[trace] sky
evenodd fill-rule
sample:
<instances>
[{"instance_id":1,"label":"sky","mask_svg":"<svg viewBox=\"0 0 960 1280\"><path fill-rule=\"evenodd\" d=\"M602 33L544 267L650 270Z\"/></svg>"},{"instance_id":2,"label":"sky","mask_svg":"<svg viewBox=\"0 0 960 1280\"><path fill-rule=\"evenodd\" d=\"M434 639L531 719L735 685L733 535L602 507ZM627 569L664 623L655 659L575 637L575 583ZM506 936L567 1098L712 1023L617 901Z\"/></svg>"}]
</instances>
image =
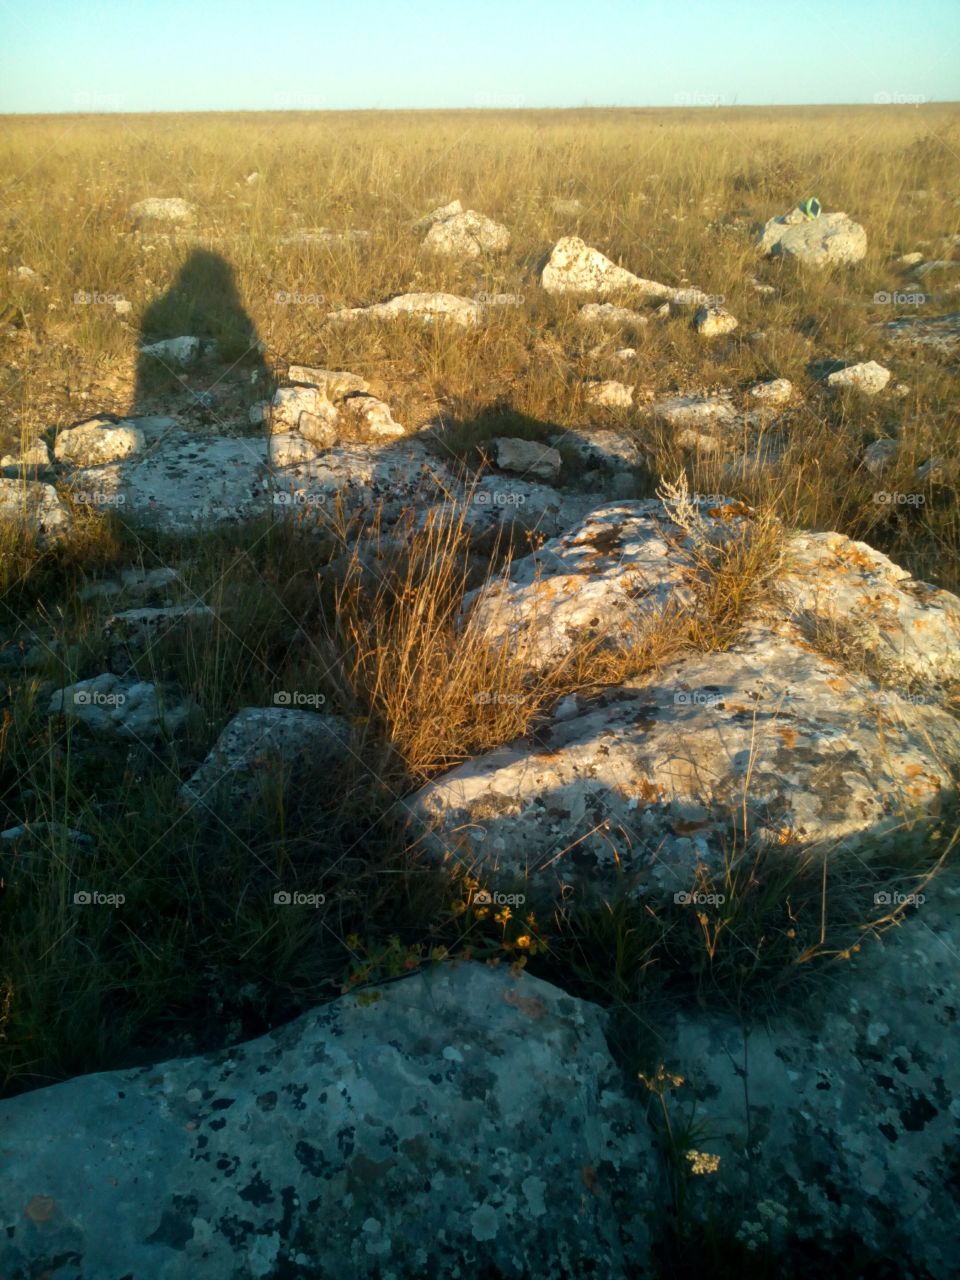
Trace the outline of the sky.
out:
<instances>
[{"instance_id":1,"label":"sky","mask_svg":"<svg viewBox=\"0 0 960 1280\"><path fill-rule=\"evenodd\" d=\"M576 0L369 0L51 0L0 0L0 112L280 110L389 108L527 108L595 106L686 106L955 101L960 99L960 0Z\"/></svg>"}]
</instances>

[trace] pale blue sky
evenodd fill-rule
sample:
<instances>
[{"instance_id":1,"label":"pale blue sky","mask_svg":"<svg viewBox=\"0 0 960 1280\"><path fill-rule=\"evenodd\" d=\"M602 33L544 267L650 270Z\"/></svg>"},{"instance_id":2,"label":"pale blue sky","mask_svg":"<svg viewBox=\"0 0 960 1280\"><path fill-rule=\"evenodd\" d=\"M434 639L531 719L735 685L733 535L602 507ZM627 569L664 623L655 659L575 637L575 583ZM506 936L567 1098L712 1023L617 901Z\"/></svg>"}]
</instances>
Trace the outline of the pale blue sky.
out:
<instances>
[{"instance_id":1,"label":"pale blue sky","mask_svg":"<svg viewBox=\"0 0 960 1280\"><path fill-rule=\"evenodd\" d=\"M960 0L580 0L483 0L466 7L461 0L272 0L38 0L0 0L0 112L229 110L478 107L660 106L726 104L843 103L960 99Z\"/></svg>"}]
</instances>

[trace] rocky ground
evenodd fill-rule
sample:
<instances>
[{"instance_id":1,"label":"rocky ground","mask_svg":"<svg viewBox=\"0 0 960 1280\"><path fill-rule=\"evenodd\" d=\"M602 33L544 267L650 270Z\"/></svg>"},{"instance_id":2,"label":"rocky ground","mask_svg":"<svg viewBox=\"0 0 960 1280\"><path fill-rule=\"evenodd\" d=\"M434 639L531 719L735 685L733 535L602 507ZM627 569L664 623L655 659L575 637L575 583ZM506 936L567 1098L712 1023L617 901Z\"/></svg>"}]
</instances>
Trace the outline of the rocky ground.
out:
<instances>
[{"instance_id":1,"label":"rocky ground","mask_svg":"<svg viewBox=\"0 0 960 1280\"><path fill-rule=\"evenodd\" d=\"M960 759L960 598L846 528L802 527L749 486L784 483L804 414L846 425L861 482L904 515L954 495L950 455L849 426L904 402L899 350L955 368L955 313L885 321L869 351L811 362L804 384L769 365L762 377L654 386L635 372L646 334L670 325L706 353L743 338L739 319L706 279L665 284L633 272L576 234L563 234L512 291L415 289L323 310L324 349L416 331L424 360L432 343L493 343L503 317L562 304L569 327L603 349L574 387L581 420L518 431L510 413L467 425L444 412L412 413L390 376L274 359L238 381L208 333L141 334L140 382L165 374L174 387L26 437L0 464L5 535L2 898L5 938L0 1028L10 1040L0 1112L0 1270L5 1276L162 1277L532 1277L821 1274L944 1280L957 1274L958 1143L956 788ZM871 230L839 211L810 220L797 209L771 214L748 239L751 290L773 289L753 272L795 270L778 289L863 263ZM413 221L424 254L470 267L511 252L512 227L454 200ZM128 211L133 234L183 234L198 212L185 198L147 197ZM295 244L366 252L360 229L311 228ZM896 266L919 284L953 268L955 247Z\"/></svg>"}]
</instances>

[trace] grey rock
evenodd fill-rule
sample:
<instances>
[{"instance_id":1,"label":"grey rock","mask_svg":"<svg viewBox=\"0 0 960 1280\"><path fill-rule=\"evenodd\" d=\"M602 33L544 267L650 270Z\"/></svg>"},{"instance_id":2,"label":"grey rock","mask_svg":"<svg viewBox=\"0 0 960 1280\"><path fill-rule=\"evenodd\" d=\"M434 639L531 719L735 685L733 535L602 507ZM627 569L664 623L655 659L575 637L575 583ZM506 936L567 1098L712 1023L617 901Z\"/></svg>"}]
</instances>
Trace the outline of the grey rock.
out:
<instances>
[{"instance_id":1,"label":"grey rock","mask_svg":"<svg viewBox=\"0 0 960 1280\"><path fill-rule=\"evenodd\" d=\"M391 321L404 316L411 316L428 325L438 320L447 321L464 326L476 325L484 308L472 300L445 293L411 293L398 296L387 302L363 307L342 309L328 314L328 321L337 324L367 319Z\"/></svg>"},{"instance_id":2,"label":"grey rock","mask_svg":"<svg viewBox=\"0 0 960 1280\"><path fill-rule=\"evenodd\" d=\"M149 197L131 206L130 215L137 226L158 222L181 223L192 221L196 213L195 206L182 198L172 197Z\"/></svg>"},{"instance_id":3,"label":"grey rock","mask_svg":"<svg viewBox=\"0 0 960 1280\"><path fill-rule=\"evenodd\" d=\"M302 437L319 448L327 447L337 442L339 418L337 408L327 396L324 389L316 386L294 385L279 388L275 393L271 410L271 430L279 433L298 431Z\"/></svg>"},{"instance_id":4,"label":"grey rock","mask_svg":"<svg viewBox=\"0 0 960 1280\"><path fill-rule=\"evenodd\" d=\"M118 461L143 451L145 443L143 432L131 423L105 423L99 418L62 431L57 436L54 448L56 458L60 461L83 467Z\"/></svg>"},{"instance_id":5,"label":"grey rock","mask_svg":"<svg viewBox=\"0 0 960 1280\"><path fill-rule=\"evenodd\" d=\"M336 403L347 395L357 392L366 393L370 390L369 383L359 375L350 372L329 370L310 366L298 365L290 365L287 376L289 382L316 387L325 394L327 398Z\"/></svg>"},{"instance_id":6,"label":"grey rock","mask_svg":"<svg viewBox=\"0 0 960 1280\"><path fill-rule=\"evenodd\" d=\"M718 306L706 306L698 309L694 318L694 327L700 337L707 338L729 334L737 328L739 323L736 318L722 307Z\"/></svg>"},{"instance_id":7,"label":"grey rock","mask_svg":"<svg viewBox=\"0 0 960 1280\"><path fill-rule=\"evenodd\" d=\"M585 397L588 403L595 406L610 408L628 408L632 406L634 391L633 387L614 380L587 383L585 387Z\"/></svg>"},{"instance_id":8,"label":"grey rock","mask_svg":"<svg viewBox=\"0 0 960 1280\"><path fill-rule=\"evenodd\" d=\"M874 361L870 361L850 365L829 374L826 379L827 386L833 390L853 388L866 395L875 395L884 389L891 377L890 371Z\"/></svg>"},{"instance_id":9,"label":"grey rock","mask_svg":"<svg viewBox=\"0 0 960 1280\"><path fill-rule=\"evenodd\" d=\"M144 345L140 348L141 354L152 357L162 362L181 367L194 363L200 357L202 350L201 340L194 336L179 336Z\"/></svg>"},{"instance_id":10,"label":"grey rock","mask_svg":"<svg viewBox=\"0 0 960 1280\"><path fill-rule=\"evenodd\" d=\"M1 1102L0 1213L10 1228L0 1237L0 1269L9 1276L32 1274L55 1257L71 1259L57 1271L91 1280L168 1280L200 1273L228 1280L264 1280L286 1271L355 1278L476 1276L491 1267L506 1280L559 1280L589 1274L624 1280L646 1264L652 1217L662 1194L651 1135L627 1099L606 1043L603 1013L538 979L470 963L439 967L379 988L371 1005L348 995L263 1037L212 1056L174 1059L149 1067L93 1074Z\"/></svg>"},{"instance_id":11,"label":"grey rock","mask_svg":"<svg viewBox=\"0 0 960 1280\"><path fill-rule=\"evenodd\" d=\"M631 325L637 327L647 326L649 319L645 313L630 308L617 306L610 303L587 303L582 306L578 313L578 318L581 322L592 325L613 326Z\"/></svg>"},{"instance_id":12,"label":"grey rock","mask_svg":"<svg viewBox=\"0 0 960 1280\"><path fill-rule=\"evenodd\" d=\"M185 726L195 707L190 699L152 683L119 677L111 673L104 673L96 677L79 681L56 692L51 698L49 715L60 715L78 721L96 734L134 741L150 741L173 735Z\"/></svg>"},{"instance_id":13,"label":"grey rock","mask_svg":"<svg viewBox=\"0 0 960 1280\"><path fill-rule=\"evenodd\" d=\"M37 481L9 478L2 478L0 482L0 519L21 525L37 533L44 539L54 540L63 536L71 529L70 516L52 485Z\"/></svg>"},{"instance_id":14,"label":"grey rock","mask_svg":"<svg viewBox=\"0 0 960 1280\"><path fill-rule=\"evenodd\" d=\"M535 441L516 438L500 437L490 441L497 467L505 471L528 475L538 480L555 481L559 476L562 464L561 455L553 448Z\"/></svg>"},{"instance_id":15,"label":"grey rock","mask_svg":"<svg viewBox=\"0 0 960 1280\"><path fill-rule=\"evenodd\" d=\"M867 239L865 229L841 212L822 214L816 219L808 220L796 209L789 214L770 219L765 225L757 246L759 252L767 256L778 256L795 258L819 268L832 264L849 264L861 261L866 255Z\"/></svg>"},{"instance_id":16,"label":"grey rock","mask_svg":"<svg viewBox=\"0 0 960 1280\"><path fill-rule=\"evenodd\" d=\"M201 804L207 807L231 806L248 803L259 795L264 784L282 778L284 789L303 783L310 777L323 777L332 765L346 758L350 727L341 717L298 709L287 704L301 697L315 700L307 705L323 705L323 695L304 691L282 691L278 696L282 703L271 707L249 707L238 712L223 730L206 759L181 789L182 796L190 806Z\"/></svg>"},{"instance_id":17,"label":"grey rock","mask_svg":"<svg viewBox=\"0 0 960 1280\"><path fill-rule=\"evenodd\" d=\"M105 622L103 628L104 639L121 646L130 652L141 651L153 645L160 637L198 627L208 628L215 620L216 616L213 610L205 605L176 606L132 608L113 614Z\"/></svg>"},{"instance_id":18,"label":"grey rock","mask_svg":"<svg viewBox=\"0 0 960 1280\"><path fill-rule=\"evenodd\" d=\"M900 443L896 440L883 438L873 442L864 452L862 456L862 463L870 473L876 476L881 475L888 465L900 454Z\"/></svg>"},{"instance_id":19,"label":"grey rock","mask_svg":"<svg viewBox=\"0 0 960 1280\"><path fill-rule=\"evenodd\" d=\"M426 251L460 259L474 259L486 254L501 253L509 247L510 233L506 227L473 210L466 210L433 222L423 243L423 247Z\"/></svg>"},{"instance_id":20,"label":"grey rock","mask_svg":"<svg viewBox=\"0 0 960 1280\"><path fill-rule=\"evenodd\" d=\"M554 446L563 445L564 449L572 452L578 461L589 467L600 465L610 470L621 471L644 465L644 456L635 438L621 431L601 428L582 427L572 429L550 439Z\"/></svg>"}]
</instances>

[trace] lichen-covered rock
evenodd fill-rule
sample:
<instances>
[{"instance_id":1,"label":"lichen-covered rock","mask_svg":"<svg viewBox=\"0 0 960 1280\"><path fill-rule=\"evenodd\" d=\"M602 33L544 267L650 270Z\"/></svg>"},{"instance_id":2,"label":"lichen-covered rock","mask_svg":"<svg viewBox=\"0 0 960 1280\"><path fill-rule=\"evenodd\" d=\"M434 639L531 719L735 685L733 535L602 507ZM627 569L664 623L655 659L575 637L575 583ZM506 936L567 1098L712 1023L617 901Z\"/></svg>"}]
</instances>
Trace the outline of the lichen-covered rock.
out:
<instances>
[{"instance_id":1,"label":"lichen-covered rock","mask_svg":"<svg viewBox=\"0 0 960 1280\"><path fill-rule=\"evenodd\" d=\"M928 347L946 353L953 353L960 342L960 312L938 316L911 316L901 317L886 323L883 328L889 340L895 343L911 346Z\"/></svg>"},{"instance_id":2,"label":"lichen-covered rock","mask_svg":"<svg viewBox=\"0 0 960 1280\"><path fill-rule=\"evenodd\" d=\"M502 252L509 247L510 233L506 227L473 210L457 211L449 217L433 221L422 247L429 252L464 259L478 258L483 255Z\"/></svg>"},{"instance_id":3,"label":"lichen-covered rock","mask_svg":"<svg viewBox=\"0 0 960 1280\"><path fill-rule=\"evenodd\" d=\"M193 363L200 357L203 348L200 338L193 336L180 336L154 342L141 347L141 354L175 366L185 366Z\"/></svg>"},{"instance_id":4,"label":"lichen-covered rock","mask_svg":"<svg viewBox=\"0 0 960 1280\"><path fill-rule=\"evenodd\" d=\"M303 698L310 705L323 706L321 695L302 691L281 691L277 706L246 708L236 714L223 730L206 759L180 790L189 805L201 804L207 807L232 806L249 802L259 794L264 784L270 785L282 777L284 788L303 782L309 776L324 776L332 765L346 758L350 726L340 717L296 708L290 705L296 698Z\"/></svg>"},{"instance_id":5,"label":"lichen-covered rock","mask_svg":"<svg viewBox=\"0 0 960 1280\"><path fill-rule=\"evenodd\" d=\"M104 423L96 419L91 422L61 431L56 438L54 450L57 459L78 466L90 466L117 461L143 451L145 441L143 432L133 424L123 422L116 424Z\"/></svg>"},{"instance_id":6,"label":"lichen-covered rock","mask_svg":"<svg viewBox=\"0 0 960 1280\"><path fill-rule=\"evenodd\" d=\"M471 326L477 324L483 309L482 305L469 299L445 293L411 293L398 296L387 302L362 307L341 309L328 315L328 321L336 324L365 319L389 321L405 316L410 316L428 324L438 320L445 320L464 326Z\"/></svg>"},{"instance_id":7,"label":"lichen-covered rock","mask_svg":"<svg viewBox=\"0 0 960 1280\"><path fill-rule=\"evenodd\" d=\"M192 627L209 627L214 621L216 616L211 608L205 605L199 604L188 606L141 607L125 610L112 615L104 622L103 631L105 639L130 651L146 649L154 644L161 636L183 631Z\"/></svg>"},{"instance_id":8,"label":"lichen-covered rock","mask_svg":"<svg viewBox=\"0 0 960 1280\"><path fill-rule=\"evenodd\" d=\"M650 409L654 417L674 429L674 440L682 448L714 453L721 450L731 434L731 428L738 422L735 410L727 395L686 395L669 397L654 403Z\"/></svg>"},{"instance_id":9,"label":"lichen-covered rock","mask_svg":"<svg viewBox=\"0 0 960 1280\"><path fill-rule=\"evenodd\" d=\"M525 531L535 531L540 538L552 538L579 524L601 499L599 495L564 492L547 485L514 476L487 474L478 480L465 499L464 526L474 546L480 548L492 548L499 534L509 527Z\"/></svg>"},{"instance_id":10,"label":"lichen-covered rock","mask_svg":"<svg viewBox=\"0 0 960 1280\"><path fill-rule=\"evenodd\" d=\"M648 680L630 680L539 730L536 748L525 742L505 746L462 765L424 786L409 806L429 857L449 868L468 868L508 893L518 888L542 911L561 900L595 903L619 891L663 901L695 888L698 863L722 878L725 854L734 843L793 859L798 844L826 856L868 859L907 839L912 819L921 824L938 815L954 792L960 757L960 725L945 709L890 693L881 699L879 687L810 648L790 625L751 628L730 651L685 656ZM597 630L607 623L598 610L593 620Z\"/></svg>"},{"instance_id":11,"label":"lichen-covered rock","mask_svg":"<svg viewBox=\"0 0 960 1280\"><path fill-rule=\"evenodd\" d=\"M505 471L527 475L539 480L554 481L558 478L562 463L561 457L557 450L540 442L516 438L500 437L489 441L497 467Z\"/></svg>"},{"instance_id":12,"label":"lichen-covered rock","mask_svg":"<svg viewBox=\"0 0 960 1280\"><path fill-rule=\"evenodd\" d=\"M881 438L870 444L863 452L862 461L866 469L873 475L879 476L900 453L900 441L888 438Z\"/></svg>"},{"instance_id":13,"label":"lichen-covered rock","mask_svg":"<svg viewBox=\"0 0 960 1280\"><path fill-rule=\"evenodd\" d=\"M786 569L777 586L787 612L811 637L839 635L843 643L866 655L871 663L900 684L945 685L960 679L960 600L953 594L912 578L908 572L871 547L835 532L816 533L800 532L787 543Z\"/></svg>"},{"instance_id":14,"label":"lichen-covered rock","mask_svg":"<svg viewBox=\"0 0 960 1280\"><path fill-rule=\"evenodd\" d=\"M193 700L173 690L133 678L122 678L112 673L104 673L98 676L80 681L56 692L51 699L49 713L78 721L97 734L129 740L147 742L175 734L184 727L194 710Z\"/></svg>"},{"instance_id":15,"label":"lichen-covered rock","mask_svg":"<svg viewBox=\"0 0 960 1280\"><path fill-rule=\"evenodd\" d=\"M90 1075L0 1102L0 1219L9 1226L0 1238L0 1270L10 1277L40 1273L91 1280L169 1280L193 1274L241 1280L310 1274L371 1280L417 1276L429 1280L494 1272L506 1280L562 1280L593 1274L615 1280L643 1274L649 1255L649 1226L664 1200L657 1157L647 1126L625 1095L605 1039L602 1011L537 979L469 963L439 967L379 988L372 1004L348 995L261 1038L208 1057L174 1059L149 1067Z\"/></svg>"},{"instance_id":16,"label":"lichen-covered rock","mask_svg":"<svg viewBox=\"0 0 960 1280\"><path fill-rule=\"evenodd\" d=\"M267 444L262 438L195 435L181 429L174 421L157 419L157 433L144 431L153 447L115 463L76 469L71 476L74 489L104 508L120 504L125 521L179 531L195 531L199 526L242 522L265 512L269 503L265 483ZM148 420L138 419L136 424L144 427Z\"/></svg>"},{"instance_id":17,"label":"lichen-covered rock","mask_svg":"<svg viewBox=\"0 0 960 1280\"><path fill-rule=\"evenodd\" d=\"M822 214L817 219L807 219L798 208L788 214L771 218L765 225L757 245L758 251L766 256L779 256L796 258L817 267L823 267L829 264L846 264L860 262L866 255L867 237L864 228L842 212Z\"/></svg>"},{"instance_id":18,"label":"lichen-covered rock","mask_svg":"<svg viewBox=\"0 0 960 1280\"><path fill-rule=\"evenodd\" d=\"M0 483L0 519L22 526L40 535L42 539L55 539L66 534L71 527L70 516L52 484L17 478L1 478Z\"/></svg>"},{"instance_id":19,"label":"lichen-covered rock","mask_svg":"<svg viewBox=\"0 0 960 1280\"><path fill-rule=\"evenodd\" d=\"M644 464L644 456L635 438L623 432L607 428L578 427L551 438L551 443L556 446L562 445L587 467L601 466L612 471L624 471Z\"/></svg>"},{"instance_id":20,"label":"lichen-covered rock","mask_svg":"<svg viewBox=\"0 0 960 1280\"><path fill-rule=\"evenodd\" d=\"M340 408L345 416L368 434L382 438L396 438L406 434L404 426L394 420L389 405L375 396L362 393L354 393L346 396L340 403Z\"/></svg>"},{"instance_id":21,"label":"lichen-covered rock","mask_svg":"<svg viewBox=\"0 0 960 1280\"><path fill-rule=\"evenodd\" d=\"M590 247L579 237L569 236L560 239L554 247L541 275L541 284L545 291L556 294L566 293L602 295L614 292L635 292L651 298L664 298L678 302L703 301L705 296L696 289L678 289L639 277L614 263L597 250Z\"/></svg>"},{"instance_id":22,"label":"lichen-covered rock","mask_svg":"<svg viewBox=\"0 0 960 1280\"><path fill-rule=\"evenodd\" d=\"M794 394L794 387L792 382L784 377L753 383L748 390L749 397L764 406L780 406L789 402Z\"/></svg>"},{"instance_id":23,"label":"lichen-covered rock","mask_svg":"<svg viewBox=\"0 0 960 1280\"><path fill-rule=\"evenodd\" d=\"M667 1067L685 1078L685 1100L696 1102L696 1118L707 1136L703 1144L721 1160L715 1174L691 1180L688 1210L693 1220L719 1215L744 1242L751 1239L782 1257L790 1245L816 1242L826 1258L856 1241L867 1253L896 1260L897 1274L908 1280L950 1280L960 1273L956 1171L960 1118L960 1059L956 1052L956 1011L960 1004L958 911L960 894L956 875L948 871L924 887L922 903L880 939L869 937L816 992L813 1017L783 1013L747 1026L715 1009L677 1013L660 1027ZM865 917L879 917L891 908L873 903L872 890L861 908Z\"/></svg>"}]
</instances>

